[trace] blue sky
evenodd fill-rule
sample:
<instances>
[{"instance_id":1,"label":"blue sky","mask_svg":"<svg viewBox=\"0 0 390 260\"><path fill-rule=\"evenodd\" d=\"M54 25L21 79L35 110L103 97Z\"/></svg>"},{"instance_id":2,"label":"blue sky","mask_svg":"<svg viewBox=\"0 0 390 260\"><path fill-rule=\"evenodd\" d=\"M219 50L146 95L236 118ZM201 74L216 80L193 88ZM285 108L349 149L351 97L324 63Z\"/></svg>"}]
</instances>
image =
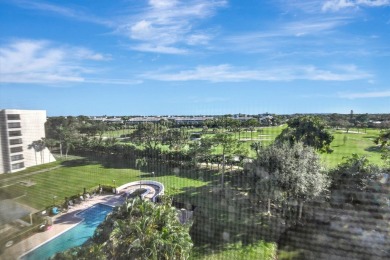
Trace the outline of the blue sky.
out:
<instances>
[{"instance_id":1,"label":"blue sky","mask_svg":"<svg viewBox=\"0 0 390 260\"><path fill-rule=\"evenodd\" d=\"M184 0L105 0L43 1L21 0L0 0L0 104L1 108L44 109L50 116L61 115L175 115L240 113L255 114L267 112L280 114L293 113L349 113L351 109L356 113L390 113L390 0Z\"/></svg>"}]
</instances>

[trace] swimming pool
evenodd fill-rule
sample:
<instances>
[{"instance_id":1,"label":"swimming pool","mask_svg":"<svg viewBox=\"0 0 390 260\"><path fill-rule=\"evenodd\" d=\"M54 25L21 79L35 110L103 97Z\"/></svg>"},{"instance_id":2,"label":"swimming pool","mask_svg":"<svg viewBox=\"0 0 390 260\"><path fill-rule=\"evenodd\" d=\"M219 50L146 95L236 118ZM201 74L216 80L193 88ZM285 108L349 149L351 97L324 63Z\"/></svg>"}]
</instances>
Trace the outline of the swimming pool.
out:
<instances>
[{"instance_id":1,"label":"swimming pool","mask_svg":"<svg viewBox=\"0 0 390 260\"><path fill-rule=\"evenodd\" d=\"M25 255L19 259L25 260L29 260L46 259L54 255L55 253L63 251L70 248L82 245L85 242L92 236L96 228L105 218L107 214L111 212L113 208L109 206L101 204L97 204L77 214L77 216L84 219L84 220L74 227L32 251Z\"/></svg>"}]
</instances>

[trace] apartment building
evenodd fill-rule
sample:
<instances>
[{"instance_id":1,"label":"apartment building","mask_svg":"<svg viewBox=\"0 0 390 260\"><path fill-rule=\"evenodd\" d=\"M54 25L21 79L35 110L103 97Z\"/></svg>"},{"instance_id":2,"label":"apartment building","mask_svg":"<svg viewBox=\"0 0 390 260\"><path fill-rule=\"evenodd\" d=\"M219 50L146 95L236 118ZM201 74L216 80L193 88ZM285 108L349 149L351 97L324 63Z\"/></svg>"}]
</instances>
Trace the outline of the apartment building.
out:
<instances>
[{"instance_id":1,"label":"apartment building","mask_svg":"<svg viewBox=\"0 0 390 260\"><path fill-rule=\"evenodd\" d=\"M11 173L19 171L29 167L55 161L55 159L48 149L36 141L38 141L45 137L45 130L44 125L46 121L46 111L42 110L26 110L4 109L0 111L0 174L7 173Z\"/></svg>"}]
</instances>

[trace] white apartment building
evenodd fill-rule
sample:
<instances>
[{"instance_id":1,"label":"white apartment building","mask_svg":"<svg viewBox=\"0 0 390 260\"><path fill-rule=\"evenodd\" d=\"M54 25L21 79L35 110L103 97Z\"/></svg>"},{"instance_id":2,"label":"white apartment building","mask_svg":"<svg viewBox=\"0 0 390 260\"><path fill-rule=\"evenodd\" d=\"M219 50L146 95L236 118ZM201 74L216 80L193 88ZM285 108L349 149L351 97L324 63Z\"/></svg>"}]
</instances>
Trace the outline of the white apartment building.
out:
<instances>
[{"instance_id":1,"label":"white apartment building","mask_svg":"<svg viewBox=\"0 0 390 260\"><path fill-rule=\"evenodd\" d=\"M55 161L55 159L48 149L44 146L42 150L38 145L34 145L34 141L42 140L45 136L45 130L44 125L46 121L46 111L42 110L28 110L4 109L0 112L0 174L7 173L11 173L19 171L29 167Z\"/></svg>"}]
</instances>

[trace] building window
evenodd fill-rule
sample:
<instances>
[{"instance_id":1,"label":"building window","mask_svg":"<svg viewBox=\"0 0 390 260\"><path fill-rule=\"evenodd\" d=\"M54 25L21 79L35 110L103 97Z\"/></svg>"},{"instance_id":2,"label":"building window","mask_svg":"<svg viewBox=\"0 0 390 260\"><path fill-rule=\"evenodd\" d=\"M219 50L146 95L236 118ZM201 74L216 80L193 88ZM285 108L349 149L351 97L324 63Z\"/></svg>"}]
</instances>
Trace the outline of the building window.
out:
<instances>
[{"instance_id":1,"label":"building window","mask_svg":"<svg viewBox=\"0 0 390 260\"><path fill-rule=\"evenodd\" d=\"M23 160L24 158L22 154L17 154L19 155L13 155L10 157L12 162L13 161Z\"/></svg>"},{"instance_id":2,"label":"building window","mask_svg":"<svg viewBox=\"0 0 390 260\"><path fill-rule=\"evenodd\" d=\"M22 136L21 131L9 131L9 136L12 137L18 136Z\"/></svg>"},{"instance_id":3,"label":"building window","mask_svg":"<svg viewBox=\"0 0 390 260\"><path fill-rule=\"evenodd\" d=\"M11 123L8 123L8 128L21 128L21 126L20 122L15 122Z\"/></svg>"},{"instance_id":4,"label":"building window","mask_svg":"<svg viewBox=\"0 0 390 260\"><path fill-rule=\"evenodd\" d=\"M12 170L20 169L25 167L24 164L24 162L20 162L22 163L18 163L12 164Z\"/></svg>"},{"instance_id":5,"label":"building window","mask_svg":"<svg viewBox=\"0 0 390 260\"><path fill-rule=\"evenodd\" d=\"M11 139L10 141L10 145L22 144L23 143L21 138L17 138L19 139Z\"/></svg>"},{"instance_id":6,"label":"building window","mask_svg":"<svg viewBox=\"0 0 390 260\"><path fill-rule=\"evenodd\" d=\"M20 115L18 114L7 114L7 119L10 120L20 120Z\"/></svg>"},{"instance_id":7,"label":"building window","mask_svg":"<svg viewBox=\"0 0 390 260\"><path fill-rule=\"evenodd\" d=\"M11 153L13 153L22 152L23 150L22 146L18 146L20 147L13 147L10 149Z\"/></svg>"}]
</instances>

